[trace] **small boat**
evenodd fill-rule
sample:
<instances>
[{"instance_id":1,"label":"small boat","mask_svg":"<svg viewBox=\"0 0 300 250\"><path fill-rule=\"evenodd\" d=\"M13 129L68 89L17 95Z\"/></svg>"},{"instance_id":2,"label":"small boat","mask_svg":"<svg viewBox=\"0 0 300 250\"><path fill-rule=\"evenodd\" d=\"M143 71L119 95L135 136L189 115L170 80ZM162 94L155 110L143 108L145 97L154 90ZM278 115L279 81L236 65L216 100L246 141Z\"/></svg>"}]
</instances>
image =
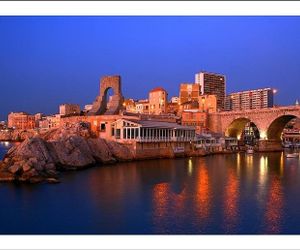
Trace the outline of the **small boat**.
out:
<instances>
[{"instance_id":1,"label":"small boat","mask_svg":"<svg viewBox=\"0 0 300 250\"><path fill-rule=\"evenodd\" d=\"M249 154L253 154L254 152L254 151L253 147L249 147L246 149L246 153Z\"/></svg>"},{"instance_id":2,"label":"small boat","mask_svg":"<svg viewBox=\"0 0 300 250\"><path fill-rule=\"evenodd\" d=\"M287 156L285 157L290 158L299 158L299 154L297 153L289 153L285 155Z\"/></svg>"},{"instance_id":3,"label":"small boat","mask_svg":"<svg viewBox=\"0 0 300 250\"><path fill-rule=\"evenodd\" d=\"M247 149L246 152L248 154L253 154L254 152L254 150L252 149Z\"/></svg>"}]
</instances>

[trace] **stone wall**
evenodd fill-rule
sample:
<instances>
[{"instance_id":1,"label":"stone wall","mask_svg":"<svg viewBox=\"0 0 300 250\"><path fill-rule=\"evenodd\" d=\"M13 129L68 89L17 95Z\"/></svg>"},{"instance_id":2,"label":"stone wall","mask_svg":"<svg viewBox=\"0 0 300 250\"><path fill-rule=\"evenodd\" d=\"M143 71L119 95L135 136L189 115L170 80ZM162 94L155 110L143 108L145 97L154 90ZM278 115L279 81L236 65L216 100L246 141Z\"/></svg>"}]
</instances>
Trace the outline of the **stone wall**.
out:
<instances>
[{"instance_id":1,"label":"stone wall","mask_svg":"<svg viewBox=\"0 0 300 250\"><path fill-rule=\"evenodd\" d=\"M195 156L203 156L208 154L209 153L202 149L195 149L193 145L189 142L165 142L153 143L155 142L149 143L145 143L135 142L137 143L133 143L133 151L136 159L145 159L168 158L174 158L178 157ZM177 147L184 147L184 152L182 153L174 153L174 148L176 148Z\"/></svg>"},{"instance_id":2,"label":"stone wall","mask_svg":"<svg viewBox=\"0 0 300 250\"><path fill-rule=\"evenodd\" d=\"M91 131L97 135L98 136L102 138L110 140L111 138L111 124L117 120L122 118L126 119L127 118L132 120L133 119L138 119L138 117L130 116L129 117L120 115L96 115L94 116L78 116L68 117L62 118L61 122L61 126L63 126L67 124L74 124L80 122L85 122L89 123L91 127ZM101 124L105 124L105 129L101 129Z\"/></svg>"},{"instance_id":3,"label":"stone wall","mask_svg":"<svg viewBox=\"0 0 300 250\"><path fill-rule=\"evenodd\" d=\"M258 147L254 150L261 152L270 152L281 151L283 150L282 146L281 141L265 140L260 140L258 144Z\"/></svg>"}]
</instances>

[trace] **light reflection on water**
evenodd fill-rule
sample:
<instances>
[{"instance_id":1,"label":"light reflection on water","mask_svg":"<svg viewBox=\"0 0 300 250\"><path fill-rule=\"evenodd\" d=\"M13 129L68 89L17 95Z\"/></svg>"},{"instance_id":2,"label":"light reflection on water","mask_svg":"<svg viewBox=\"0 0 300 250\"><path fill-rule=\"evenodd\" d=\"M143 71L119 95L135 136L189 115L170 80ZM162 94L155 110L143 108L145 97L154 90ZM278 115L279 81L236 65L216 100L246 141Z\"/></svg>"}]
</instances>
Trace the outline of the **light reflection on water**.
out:
<instances>
[{"instance_id":1,"label":"light reflection on water","mask_svg":"<svg viewBox=\"0 0 300 250\"><path fill-rule=\"evenodd\" d=\"M247 234L300 233L300 215L298 211L300 204L300 198L298 194L300 189L300 167L298 159L286 159L282 153L274 153L249 155L242 153L230 155L218 155L201 158L194 158L166 159L125 163L90 169L78 172L65 173L61 177L62 183L58 185L37 185L33 186L8 184L0 184L0 206L2 210L0 214L0 233L72 233L119 234L168 234L172 233L185 234Z\"/></svg>"},{"instance_id":2,"label":"light reflection on water","mask_svg":"<svg viewBox=\"0 0 300 250\"><path fill-rule=\"evenodd\" d=\"M0 141L0 160L2 160L7 151L15 144L17 143L12 143L5 141Z\"/></svg>"},{"instance_id":3,"label":"light reflection on water","mask_svg":"<svg viewBox=\"0 0 300 250\"><path fill-rule=\"evenodd\" d=\"M238 209L239 189L239 181L236 174L235 175L233 169L230 168L229 170L227 182L225 187L224 200L224 223L223 223L225 230L223 230L227 233L239 231L236 228L238 220Z\"/></svg>"},{"instance_id":4,"label":"light reflection on water","mask_svg":"<svg viewBox=\"0 0 300 250\"><path fill-rule=\"evenodd\" d=\"M281 231L282 210L283 206L283 196L281 184L280 179L276 177L271 178L271 182L268 194L268 199L267 197L265 212L266 210L265 216L265 220L264 224L266 229L265 228L265 233L280 233Z\"/></svg>"}]
</instances>

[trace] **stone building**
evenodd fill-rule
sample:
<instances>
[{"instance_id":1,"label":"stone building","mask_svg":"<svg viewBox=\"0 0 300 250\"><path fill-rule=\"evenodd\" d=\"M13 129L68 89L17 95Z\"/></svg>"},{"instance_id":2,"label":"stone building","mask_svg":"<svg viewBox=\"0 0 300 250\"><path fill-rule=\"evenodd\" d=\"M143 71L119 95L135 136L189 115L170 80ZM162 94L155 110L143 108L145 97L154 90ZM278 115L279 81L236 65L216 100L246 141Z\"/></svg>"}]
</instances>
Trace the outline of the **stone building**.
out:
<instances>
[{"instance_id":1,"label":"stone building","mask_svg":"<svg viewBox=\"0 0 300 250\"><path fill-rule=\"evenodd\" d=\"M169 102L167 105L167 111L165 111L169 114L172 114L177 115L179 111L179 104L174 102Z\"/></svg>"},{"instance_id":2,"label":"stone building","mask_svg":"<svg viewBox=\"0 0 300 250\"><path fill-rule=\"evenodd\" d=\"M189 101L181 104L180 107L182 111L187 110L192 110L190 109L197 110L199 109L199 104L198 100L191 100L193 101Z\"/></svg>"},{"instance_id":3,"label":"stone building","mask_svg":"<svg viewBox=\"0 0 300 250\"><path fill-rule=\"evenodd\" d=\"M135 113L136 113L136 102L132 99L125 99L123 103L124 109L125 107L126 112Z\"/></svg>"},{"instance_id":4,"label":"stone building","mask_svg":"<svg viewBox=\"0 0 300 250\"><path fill-rule=\"evenodd\" d=\"M58 114L54 115L52 115L43 117L39 122L39 128L41 129L45 129L58 128L60 126L61 116Z\"/></svg>"},{"instance_id":5,"label":"stone building","mask_svg":"<svg viewBox=\"0 0 300 250\"><path fill-rule=\"evenodd\" d=\"M216 95L201 95L198 100L199 106L199 110L203 112L207 112L211 113L212 112L216 112L217 110L217 99Z\"/></svg>"},{"instance_id":6,"label":"stone building","mask_svg":"<svg viewBox=\"0 0 300 250\"><path fill-rule=\"evenodd\" d=\"M4 130L7 129L7 122L5 121L0 121L0 130Z\"/></svg>"},{"instance_id":7,"label":"stone building","mask_svg":"<svg viewBox=\"0 0 300 250\"><path fill-rule=\"evenodd\" d=\"M62 116L79 115L81 110L80 111L80 106L76 104L63 104L59 106L59 114Z\"/></svg>"},{"instance_id":8,"label":"stone building","mask_svg":"<svg viewBox=\"0 0 300 250\"><path fill-rule=\"evenodd\" d=\"M9 128L22 129L20 130L34 129L36 125L35 122L35 116L24 112L11 112L8 116L8 126Z\"/></svg>"},{"instance_id":9,"label":"stone building","mask_svg":"<svg viewBox=\"0 0 300 250\"><path fill-rule=\"evenodd\" d=\"M198 101L198 99L201 93L200 90L200 85L192 83L182 83L181 85L180 83L179 101L180 106L181 104L192 101Z\"/></svg>"},{"instance_id":10,"label":"stone building","mask_svg":"<svg viewBox=\"0 0 300 250\"><path fill-rule=\"evenodd\" d=\"M86 104L84 107L83 112L86 113L87 113L92 109L93 105L91 104Z\"/></svg>"},{"instance_id":11,"label":"stone building","mask_svg":"<svg viewBox=\"0 0 300 250\"><path fill-rule=\"evenodd\" d=\"M170 103L177 103L178 104L180 99L178 98L180 97L174 96L172 97L171 98Z\"/></svg>"},{"instance_id":12,"label":"stone building","mask_svg":"<svg viewBox=\"0 0 300 250\"><path fill-rule=\"evenodd\" d=\"M148 99L144 99L146 100L140 100L136 102L135 107L136 109L136 113L145 114L149 114L150 110L150 107Z\"/></svg>"},{"instance_id":13,"label":"stone building","mask_svg":"<svg viewBox=\"0 0 300 250\"><path fill-rule=\"evenodd\" d=\"M194 127L197 133L199 134L207 131L207 127L208 125L207 121L208 117L208 113L206 112L200 111L199 109L196 109L192 110L186 110L182 111L181 124L184 126L190 126Z\"/></svg>"},{"instance_id":14,"label":"stone building","mask_svg":"<svg viewBox=\"0 0 300 250\"><path fill-rule=\"evenodd\" d=\"M216 96L214 95L202 95L198 97L198 100L195 100L183 103L180 107L181 120L181 124L185 126L191 126L195 127L197 134L208 131L208 113L216 112L217 108L217 103Z\"/></svg>"},{"instance_id":15,"label":"stone building","mask_svg":"<svg viewBox=\"0 0 300 250\"><path fill-rule=\"evenodd\" d=\"M157 115L166 113L167 105L168 94L167 94L166 90L160 87L159 87L152 89L149 93L149 98L150 114L154 114Z\"/></svg>"}]
</instances>

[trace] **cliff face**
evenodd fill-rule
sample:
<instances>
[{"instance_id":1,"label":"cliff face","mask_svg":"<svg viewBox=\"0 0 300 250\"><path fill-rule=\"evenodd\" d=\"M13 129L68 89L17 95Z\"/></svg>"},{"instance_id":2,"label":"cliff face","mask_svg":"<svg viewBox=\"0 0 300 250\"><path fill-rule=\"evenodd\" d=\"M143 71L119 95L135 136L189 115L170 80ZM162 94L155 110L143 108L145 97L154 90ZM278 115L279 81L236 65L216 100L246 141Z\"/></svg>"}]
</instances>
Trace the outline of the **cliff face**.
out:
<instances>
[{"instance_id":1,"label":"cliff face","mask_svg":"<svg viewBox=\"0 0 300 250\"><path fill-rule=\"evenodd\" d=\"M0 164L0 181L11 181L34 182L38 182L46 180L50 182L58 182L58 172L65 170L74 170L88 167L98 163L106 164L134 159L134 155L129 147L120 144L115 142L105 140L94 136L86 123L78 123L71 126L52 130L42 135L36 135L31 138L28 138L20 144L10 149Z\"/></svg>"}]
</instances>

